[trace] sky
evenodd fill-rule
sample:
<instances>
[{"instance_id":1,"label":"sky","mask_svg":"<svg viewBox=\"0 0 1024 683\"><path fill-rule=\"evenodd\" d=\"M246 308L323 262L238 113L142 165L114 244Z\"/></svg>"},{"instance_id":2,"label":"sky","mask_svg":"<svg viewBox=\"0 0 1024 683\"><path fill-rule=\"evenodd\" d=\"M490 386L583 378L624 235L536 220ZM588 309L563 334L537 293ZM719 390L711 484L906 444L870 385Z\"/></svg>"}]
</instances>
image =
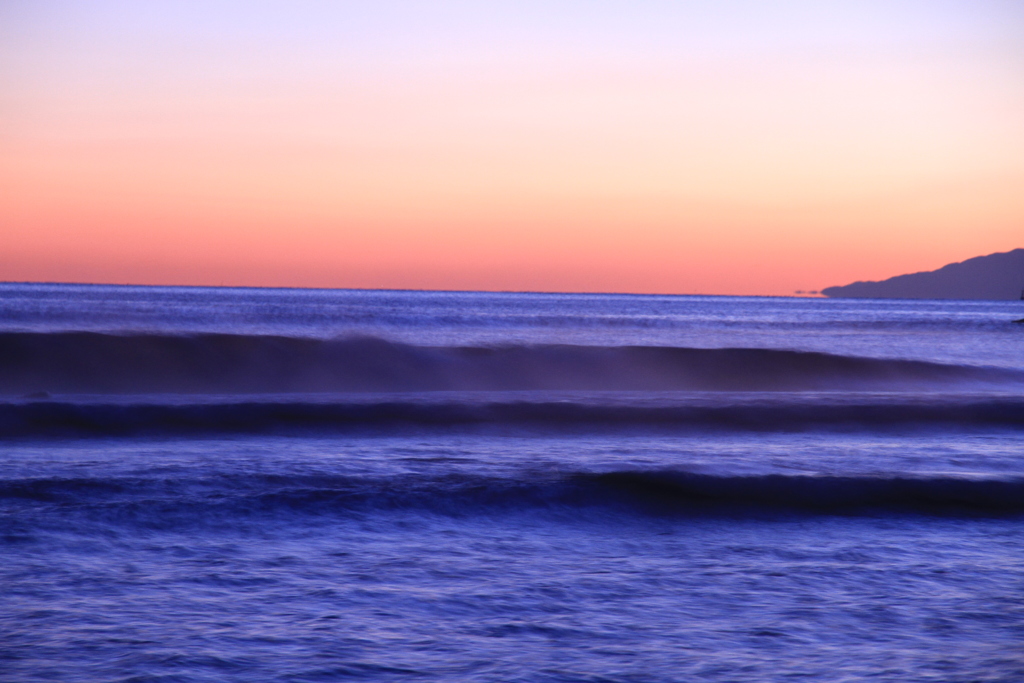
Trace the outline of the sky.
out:
<instances>
[{"instance_id":1,"label":"sky","mask_svg":"<svg viewBox=\"0 0 1024 683\"><path fill-rule=\"evenodd\" d=\"M935 268L978 255L1024 247L1024 3L1013 0L816 1L670 0L362 1L222 1L0 0L0 281L538 291L580 291L780 295Z\"/></svg>"}]
</instances>

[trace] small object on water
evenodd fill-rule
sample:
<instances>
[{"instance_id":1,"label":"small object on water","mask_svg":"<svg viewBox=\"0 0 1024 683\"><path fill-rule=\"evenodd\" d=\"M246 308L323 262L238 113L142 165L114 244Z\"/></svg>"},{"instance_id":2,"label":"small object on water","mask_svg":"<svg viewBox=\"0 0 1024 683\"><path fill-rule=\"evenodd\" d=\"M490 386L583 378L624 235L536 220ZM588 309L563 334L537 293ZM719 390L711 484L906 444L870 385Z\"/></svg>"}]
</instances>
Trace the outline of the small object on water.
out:
<instances>
[{"instance_id":1,"label":"small object on water","mask_svg":"<svg viewBox=\"0 0 1024 683\"><path fill-rule=\"evenodd\" d=\"M1015 323L1020 324L1024 323L1024 318L1021 319L1013 321Z\"/></svg>"}]
</instances>

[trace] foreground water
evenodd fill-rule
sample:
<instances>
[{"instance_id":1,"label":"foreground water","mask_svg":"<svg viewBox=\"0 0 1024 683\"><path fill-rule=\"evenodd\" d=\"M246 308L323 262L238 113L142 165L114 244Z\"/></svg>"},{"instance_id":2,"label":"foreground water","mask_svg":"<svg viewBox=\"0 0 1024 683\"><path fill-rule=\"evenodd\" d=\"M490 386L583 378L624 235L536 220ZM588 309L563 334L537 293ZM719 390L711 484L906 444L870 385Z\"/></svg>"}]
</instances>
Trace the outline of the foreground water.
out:
<instances>
[{"instance_id":1,"label":"foreground water","mask_svg":"<svg viewBox=\"0 0 1024 683\"><path fill-rule=\"evenodd\" d=\"M1024 681L1024 338L1018 302L882 301L0 285L0 586L0 679L7 681L258 681L399 680L460 681Z\"/></svg>"}]
</instances>

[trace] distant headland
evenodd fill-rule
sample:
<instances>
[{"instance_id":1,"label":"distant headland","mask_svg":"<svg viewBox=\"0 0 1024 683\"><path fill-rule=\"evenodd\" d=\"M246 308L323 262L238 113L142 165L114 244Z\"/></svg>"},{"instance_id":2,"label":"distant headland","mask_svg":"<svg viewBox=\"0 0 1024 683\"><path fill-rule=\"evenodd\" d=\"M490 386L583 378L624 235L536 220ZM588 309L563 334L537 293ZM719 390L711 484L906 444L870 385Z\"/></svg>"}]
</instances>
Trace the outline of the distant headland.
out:
<instances>
[{"instance_id":1,"label":"distant headland","mask_svg":"<svg viewBox=\"0 0 1024 683\"><path fill-rule=\"evenodd\" d=\"M833 286L821 290L821 294L835 298L889 298L1001 300L1020 299L1024 288L1024 249L1019 248L1012 251L981 256L950 264L933 271L901 275L881 281L859 281L843 286Z\"/></svg>"}]
</instances>

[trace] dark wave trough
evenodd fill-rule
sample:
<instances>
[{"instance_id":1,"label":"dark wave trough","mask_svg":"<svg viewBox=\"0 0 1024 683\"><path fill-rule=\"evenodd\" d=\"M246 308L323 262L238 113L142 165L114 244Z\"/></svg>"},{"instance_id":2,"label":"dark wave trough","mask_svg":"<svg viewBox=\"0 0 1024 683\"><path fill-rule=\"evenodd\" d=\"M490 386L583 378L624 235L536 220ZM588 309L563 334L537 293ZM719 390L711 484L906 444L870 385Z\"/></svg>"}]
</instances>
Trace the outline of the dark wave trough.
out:
<instances>
[{"instance_id":1,"label":"dark wave trough","mask_svg":"<svg viewBox=\"0 0 1024 683\"><path fill-rule=\"evenodd\" d=\"M880 390L974 384L1024 386L1024 372L1006 369L947 365L921 361L876 359L811 352L750 348L697 348L622 346L525 345L430 347L397 343L366 337L325 340L302 338L221 334L170 335L148 334L117 335L87 332L44 333L0 333L0 394L18 395L42 392L94 394L141 393L257 393L557 390L726 391Z\"/></svg>"},{"instance_id":2,"label":"dark wave trough","mask_svg":"<svg viewBox=\"0 0 1024 683\"><path fill-rule=\"evenodd\" d=\"M771 509L811 514L865 514L888 512L952 515L1016 515L1024 513L1024 480L843 476L715 476L676 471L627 470L598 473L582 472L563 475L525 474L520 478L499 478L475 475L367 477L312 475L240 476L208 479L108 478L0 479L0 504L59 505L70 511L75 505L128 522L137 516L174 525L187 518L229 520L237 517L278 513L317 514L395 510L419 510L442 514L470 515L519 510L556 509L610 509L632 514L758 514Z\"/></svg>"},{"instance_id":3,"label":"dark wave trough","mask_svg":"<svg viewBox=\"0 0 1024 683\"><path fill-rule=\"evenodd\" d=\"M69 437L96 436L327 433L393 433L411 430L529 430L547 432L567 431L682 430L766 431L775 432L814 430L870 431L890 429L964 430L979 429L1024 430L1024 398L900 400L868 396L863 399L834 401L796 396L789 400L718 403L697 402L655 405L577 401L423 401L335 402L268 401L174 404L86 403L47 401L20 401L0 403L0 437Z\"/></svg>"}]
</instances>

